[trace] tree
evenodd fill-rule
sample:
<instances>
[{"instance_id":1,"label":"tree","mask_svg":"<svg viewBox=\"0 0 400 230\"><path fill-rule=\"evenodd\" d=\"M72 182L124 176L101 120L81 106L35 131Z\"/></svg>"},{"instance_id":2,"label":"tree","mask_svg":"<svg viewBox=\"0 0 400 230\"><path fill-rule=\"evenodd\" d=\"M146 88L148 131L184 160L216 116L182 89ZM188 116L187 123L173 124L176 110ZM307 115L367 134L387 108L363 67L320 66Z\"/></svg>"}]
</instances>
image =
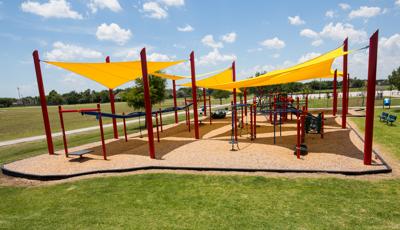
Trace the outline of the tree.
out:
<instances>
[{"instance_id":1,"label":"tree","mask_svg":"<svg viewBox=\"0 0 400 230\"><path fill-rule=\"evenodd\" d=\"M47 97L47 101L49 105L58 105L62 104L64 100L63 101L63 97L54 90L50 91L48 96Z\"/></svg>"},{"instance_id":2,"label":"tree","mask_svg":"<svg viewBox=\"0 0 400 230\"><path fill-rule=\"evenodd\" d=\"M63 94L62 96L67 104L78 104L79 100L79 94L75 91L71 91L71 92Z\"/></svg>"},{"instance_id":3,"label":"tree","mask_svg":"<svg viewBox=\"0 0 400 230\"><path fill-rule=\"evenodd\" d=\"M139 78L135 80L135 86L128 90L126 94L126 96L127 102L129 106L134 108L135 109L140 109L145 107L144 100L144 93L143 82L141 78L139 80ZM151 103L154 104L162 102L166 97L166 79L164 79L156 77L150 75L149 78L149 85L150 89Z\"/></svg>"},{"instance_id":4,"label":"tree","mask_svg":"<svg viewBox=\"0 0 400 230\"><path fill-rule=\"evenodd\" d=\"M400 67L398 67L397 70L393 70L391 74L388 77L389 83L394 86L399 90L400 90Z\"/></svg>"},{"instance_id":5,"label":"tree","mask_svg":"<svg viewBox=\"0 0 400 230\"><path fill-rule=\"evenodd\" d=\"M14 101L17 101L13 98L0 98L0 107L10 107Z\"/></svg>"},{"instance_id":6,"label":"tree","mask_svg":"<svg viewBox=\"0 0 400 230\"><path fill-rule=\"evenodd\" d=\"M212 92L212 96L215 98L220 100L220 105L222 105L222 99L224 99L229 98L232 93L228 91L220 90L215 90Z\"/></svg>"}]
</instances>

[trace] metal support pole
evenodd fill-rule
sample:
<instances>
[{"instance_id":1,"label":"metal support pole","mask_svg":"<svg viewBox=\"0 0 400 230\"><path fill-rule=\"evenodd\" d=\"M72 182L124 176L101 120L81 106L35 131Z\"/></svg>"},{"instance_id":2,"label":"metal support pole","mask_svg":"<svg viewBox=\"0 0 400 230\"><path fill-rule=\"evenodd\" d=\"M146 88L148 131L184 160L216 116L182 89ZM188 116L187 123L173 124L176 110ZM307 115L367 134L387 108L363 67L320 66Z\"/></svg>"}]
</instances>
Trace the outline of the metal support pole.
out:
<instances>
[{"instance_id":1,"label":"metal support pole","mask_svg":"<svg viewBox=\"0 0 400 230\"><path fill-rule=\"evenodd\" d=\"M128 141L126 127L126 121L125 117L123 117L123 121L124 133L125 141L127 142ZM123 111L122 115L125 116L125 114Z\"/></svg>"},{"instance_id":2,"label":"metal support pole","mask_svg":"<svg viewBox=\"0 0 400 230\"><path fill-rule=\"evenodd\" d=\"M62 132L63 138L63 142L65 154L66 157L68 157L68 148L66 135L65 130L64 122L63 118L62 107L60 106L58 106L59 115L60 121Z\"/></svg>"},{"instance_id":3,"label":"metal support pole","mask_svg":"<svg viewBox=\"0 0 400 230\"><path fill-rule=\"evenodd\" d=\"M107 160L106 149L104 135L104 133L102 119L100 104L97 104L98 116L100 131L102 147L103 159L106 160Z\"/></svg>"},{"instance_id":4,"label":"metal support pole","mask_svg":"<svg viewBox=\"0 0 400 230\"><path fill-rule=\"evenodd\" d=\"M253 106L254 105L250 104L250 137L252 141L253 139Z\"/></svg>"},{"instance_id":5,"label":"metal support pole","mask_svg":"<svg viewBox=\"0 0 400 230\"><path fill-rule=\"evenodd\" d=\"M197 97L196 76L195 71L195 60L194 53L193 50L190 54L191 75L192 85L192 93L193 105L194 119L195 137L197 139L199 139L199 127L198 116ZM190 117L189 120L190 122ZM189 126L190 128L190 123Z\"/></svg>"},{"instance_id":6,"label":"metal support pole","mask_svg":"<svg viewBox=\"0 0 400 230\"><path fill-rule=\"evenodd\" d=\"M337 110L337 70L336 68L334 73L333 88L333 116L336 116Z\"/></svg>"},{"instance_id":7,"label":"metal support pole","mask_svg":"<svg viewBox=\"0 0 400 230\"><path fill-rule=\"evenodd\" d=\"M257 127L256 123L257 125L256 121L257 109L256 99L254 96L253 100L254 108L254 115L253 113L254 117L253 119L254 121L254 130L253 128L254 134L254 139L256 139L256 125Z\"/></svg>"},{"instance_id":8,"label":"metal support pole","mask_svg":"<svg viewBox=\"0 0 400 230\"><path fill-rule=\"evenodd\" d=\"M204 116L207 116L207 107L206 92L206 88L203 88L203 100L204 112Z\"/></svg>"},{"instance_id":9,"label":"metal support pole","mask_svg":"<svg viewBox=\"0 0 400 230\"><path fill-rule=\"evenodd\" d=\"M156 131L157 137L157 142L160 142L159 131L159 127L158 116L158 112L155 113L156 123L156 127L157 133Z\"/></svg>"},{"instance_id":10,"label":"metal support pole","mask_svg":"<svg viewBox=\"0 0 400 230\"><path fill-rule=\"evenodd\" d=\"M33 58L35 69L37 81L40 100L43 119L47 143L48 151L50 155L54 155L54 147L53 143L51 130L48 112L47 107L46 97L44 88L42 74L40 64L39 54L37 50L36 49L33 53Z\"/></svg>"},{"instance_id":11,"label":"metal support pole","mask_svg":"<svg viewBox=\"0 0 400 230\"><path fill-rule=\"evenodd\" d=\"M233 91L233 96L234 118L234 127L235 137L235 141L237 141L237 102L236 95L237 97L236 88L234 88ZM232 79L234 83L236 80L235 62L234 60L232 63Z\"/></svg>"},{"instance_id":12,"label":"metal support pole","mask_svg":"<svg viewBox=\"0 0 400 230\"><path fill-rule=\"evenodd\" d=\"M212 107L211 102L211 96L210 94L208 98L209 102L209 116L210 126L212 123L212 109L211 105Z\"/></svg>"},{"instance_id":13,"label":"metal support pole","mask_svg":"<svg viewBox=\"0 0 400 230\"><path fill-rule=\"evenodd\" d=\"M297 117L297 142L296 151L297 159L300 159L300 150L301 146L300 127L300 122L301 122L299 117Z\"/></svg>"},{"instance_id":14,"label":"metal support pole","mask_svg":"<svg viewBox=\"0 0 400 230\"><path fill-rule=\"evenodd\" d=\"M364 156L364 165L370 165L372 161L372 152L373 138L374 114L375 96L376 82L377 62L379 30L378 30L370 37L369 53L368 76L367 96L366 111L365 129Z\"/></svg>"},{"instance_id":15,"label":"metal support pole","mask_svg":"<svg viewBox=\"0 0 400 230\"><path fill-rule=\"evenodd\" d=\"M247 105L247 88L244 88L243 93L244 100L244 104ZM247 106L245 106L245 115L247 118Z\"/></svg>"},{"instance_id":16,"label":"metal support pole","mask_svg":"<svg viewBox=\"0 0 400 230\"><path fill-rule=\"evenodd\" d=\"M348 82L347 93L346 110L346 114L349 114L348 109L349 105L349 101L350 87L350 74L348 74L348 79L347 77Z\"/></svg>"},{"instance_id":17,"label":"metal support pole","mask_svg":"<svg viewBox=\"0 0 400 230\"><path fill-rule=\"evenodd\" d=\"M173 86L173 99L174 107L175 119L175 123L178 123L179 122L178 117L177 105L176 90L176 81L174 80L172 80Z\"/></svg>"},{"instance_id":18,"label":"metal support pole","mask_svg":"<svg viewBox=\"0 0 400 230\"><path fill-rule=\"evenodd\" d=\"M109 96L110 100L111 112L114 116L115 114L115 100L114 96L113 89L109 89ZM115 117L113 117L112 120L114 136L115 139L118 139L118 133L117 122ZM110 58L108 55L106 58L106 63L110 63Z\"/></svg>"},{"instance_id":19,"label":"metal support pole","mask_svg":"<svg viewBox=\"0 0 400 230\"><path fill-rule=\"evenodd\" d=\"M163 132L163 128L162 115L162 111L160 107L159 112L160 120L161 132Z\"/></svg>"},{"instance_id":20,"label":"metal support pole","mask_svg":"<svg viewBox=\"0 0 400 230\"><path fill-rule=\"evenodd\" d=\"M153 131L152 114L152 106L151 104L150 93L148 76L147 65L146 50L147 49L143 48L140 53L141 57L142 76L143 80L144 91L144 95L146 122L149 148L149 152L150 158L155 159L154 135Z\"/></svg>"},{"instance_id":21,"label":"metal support pole","mask_svg":"<svg viewBox=\"0 0 400 230\"><path fill-rule=\"evenodd\" d=\"M343 56L343 73L342 92L342 129L345 129L346 127L347 113L347 89L348 85L347 81L348 67L348 58L347 54ZM343 48L344 52L348 51L348 38L346 38L344 42L344 44Z\"/></svg>"}]
</instances>

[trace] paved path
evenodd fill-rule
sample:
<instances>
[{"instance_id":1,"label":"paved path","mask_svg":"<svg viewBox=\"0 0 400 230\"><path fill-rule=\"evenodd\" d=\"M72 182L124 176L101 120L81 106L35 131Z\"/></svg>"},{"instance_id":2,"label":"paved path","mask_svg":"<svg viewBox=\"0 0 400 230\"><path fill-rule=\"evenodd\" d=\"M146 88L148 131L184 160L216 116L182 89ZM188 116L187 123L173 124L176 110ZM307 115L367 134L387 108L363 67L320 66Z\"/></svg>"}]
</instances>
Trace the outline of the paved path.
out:
<instances>
[{"instance_id":1,"label":"paved path","mask_svg":"<svg viewBox=\"0 0 400 230\"><path fill-rule=\"evenodd\" d=\"M5 141L0 142L0 147L17 144L22 143L35 141L47 139L45 135L37 135L39 136L35 136L29 137L16 139ZM89 127L72 130L66 131L66 134L73 134L90 131L97 130L99 129L99 126L91 126L93 127ZM140 119L136 119L134 120L130 120L126 122L127 124L138 123ZM62 136L62 132L55 132L57 133L52 133L52 137L55 137ZM225 105L220 105L212 106L212 108L217 108L229 106L231 104L223 104ZM174 116L174 113L169 113L165 115L163 116L165 117L169 117ZM112 127L112 123L108 124L103 125L104 128L107 128ZM123 122L117 122L118 127L119 126L123 126ZM183 110L182 112L178 112L178 115L184 114ZM144 121L142 118L142 122Z\"/></svg>"}]
</instances>

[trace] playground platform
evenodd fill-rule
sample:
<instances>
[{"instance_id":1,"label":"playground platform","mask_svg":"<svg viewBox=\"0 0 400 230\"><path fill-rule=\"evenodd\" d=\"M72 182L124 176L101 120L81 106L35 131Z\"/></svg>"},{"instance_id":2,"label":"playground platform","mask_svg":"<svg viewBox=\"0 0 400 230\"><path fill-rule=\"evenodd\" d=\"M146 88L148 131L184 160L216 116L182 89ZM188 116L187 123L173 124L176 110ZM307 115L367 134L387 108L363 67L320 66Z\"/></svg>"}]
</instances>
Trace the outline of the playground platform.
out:
<instances>
[{"instance_id":1,"label":"playground platform","mask_svg":"<svg viewBox=\"0 0 400 230\"><path fill-rule=\"evenodd\" d=\"M83 145L78 147L70 148L70 152L88 149L94 151L81 157L75 156L65 157L63 149L55 155L43 154L3 165L2 170L5 175L41 180L53 180L91 174L106 173L113 173L151 169L164 169L212 171L238 171L255 172L259 171L272 172L331 173L350 175L357 175L381 173L390 173L391 169L379 154L373 158L373 163L369 166L363 164L363 141L354 129L340 129L340 119L328 114L325 121L325 132L323 140L318 134L308 134L305 141L309 151L308 155L303 156L298 160L294 154L294 149L296 142L296 122L289 119L282 127L280 136L279 127L276 127L276 145L273 144L273 127L267 120L266 116L257 115L257 138L252 141L248 134L249 130L246 125L240 130L238 144L233 146L236 151L232 151L231 136L231 118L216 120L211 125L205 119L200 126L201 140L195 140L193 130L188 132L187 125L183 123L165 126L161 134L159 144L155 139L156 159L149 159L147 138L141 138L136 134L129 135L128 142L122 139L106 141L108 159L103 161L100 142Z\"/></svg>"}]
</instances>

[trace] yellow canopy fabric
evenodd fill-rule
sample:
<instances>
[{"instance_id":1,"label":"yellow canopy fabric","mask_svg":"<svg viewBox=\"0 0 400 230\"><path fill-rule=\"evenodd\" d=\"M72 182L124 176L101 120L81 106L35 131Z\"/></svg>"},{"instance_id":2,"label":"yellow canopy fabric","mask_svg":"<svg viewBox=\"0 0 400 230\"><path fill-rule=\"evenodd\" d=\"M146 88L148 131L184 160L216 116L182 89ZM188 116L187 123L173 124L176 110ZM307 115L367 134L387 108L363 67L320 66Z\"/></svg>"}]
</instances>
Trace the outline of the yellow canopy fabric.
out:
<instances>
[{"instance_id":1,"label":"yellow canopy fabric","mask_svg":"<svg viewBox=\"0 0 400 230\"><path fill-rule=\"evenodd\" d=\"M196 82L196 86L203 88L215 89L220 90L233 91L233 89L231 88L223 88L216 86L219 85L224 84L229 82L233 82L232 79L233 72L231 67L221 72L204 79L198 80ZM191 83L185 83L180 86L191 87ZM236 91L239 92L239 90Z\"/></svg>"},{"instance_id":2,"label":"yellow canopy fabric","mask_svg":"<svg viewBox=\"0 0 400 230\"><path fill-rule=\"evenodd\" d=\"M64 69L75 73L90 79L97 82L102 85L108 88L113 89L119 86L142 76L142 70L140 61L117 62L105 63L82 63L60 62L44 61L47 63ZM184 62L184 60L179 61L167 62L147 62L148 73L151 74L162 69Z\"/></svg>"},{"instance_id":3,"label":"yellow canopy fabric","mask_svg":"<svg viewBox=\"0 0 400 230\"><path fill-rule=\"evenodd\" d=\"M342 46L336 49L310 60L288 68L287 69L277 70L261 75L257 77L247 79L239 81L215 85L212 87L216 87L222 89L242 88L271 85L287 83L311 79L318 78L326 78L334 76L331 67L333 62L337 57L342 56L353 51L344 52ZM340 76L340 73L337 75Z\"/></svg>"},{"instance_id":4,"label":"yellow canopy fabric","mask_svg":"<svg viewBox=\"0 0 400 230\"><path fill-rule=\"evenodd\" d=\"M168 74L154 72L150 74L161 78L163 78L173 80L177 80L188 79L189 77L184 76L180 76L176 75Z\"/></svg>"}]
</instances>

